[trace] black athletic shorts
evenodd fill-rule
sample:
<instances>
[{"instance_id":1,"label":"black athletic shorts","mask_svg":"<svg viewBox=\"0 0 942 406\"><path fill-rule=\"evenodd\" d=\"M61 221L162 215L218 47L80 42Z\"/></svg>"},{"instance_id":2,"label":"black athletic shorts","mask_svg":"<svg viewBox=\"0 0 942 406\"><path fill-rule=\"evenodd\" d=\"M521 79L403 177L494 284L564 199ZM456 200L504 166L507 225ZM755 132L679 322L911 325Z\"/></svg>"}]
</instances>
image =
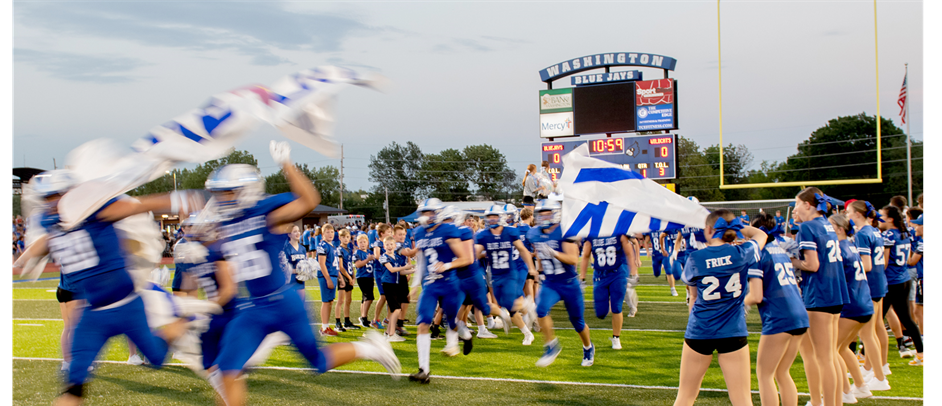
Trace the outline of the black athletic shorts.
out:
<instances>
[{"instance_id":1,"label":"black athletic shorts","mask_svg":"<svg viewBox=\"0 0 942 406\"><path fill-rule=\"evenodd\" d=\"M356 278L357 284L361 290L362 296L361 303L374 300L374 288L375 278L371 273L369 276Z\"/></svg>"},{"instance_id":2,"label":"black athletic shorts","mask_svg":"<svg viewBox=\"0 0 942 406\"><path fill-rule=\"evenodd\" d=\"M794 336L799 336L804 334L807 332L808 328L797 328L799 329L795 329L786 331L786 333L787 333Z\"/></svg>"},{"instance_id":3,"label":"black athletic shorts","mask_svg":"<svg viewBox=\"0 0 942 406\"><path fill-rule=\"evenodd\" d=\"M685 339L685 343L693 350L698 353L704 355L712 355L714 351L718 352L720 354L728 353L736 351L748 345L747 337L726 337L728 338L710 339Z\"/></svg>"},{"instance_id":4,"label":"black athletic shorts","mask_svg":"<svg viewBox=\"0 0 942 406\"><path fill-rule=\"evenodd\" d=\"M863 324L868 322L873 316L873 314L869 315L852 317L840 317L846 319L853 320L859 323Z\"/></svg>"},{"instance_id":5,"label":"black athletic shorts","mask_svg":"<svg viewBox=\"0 0 942 406\"><path fill-rule=\"evenodd\" d=\"M465 295L464 302L463 300L462 306L473 305L473 300L471 296L472 295Z\"/></svg>"},{"instance_id":6,"label":"black athletic shorts","mask_svg":"<svg viewBox=\"0 0 942 406\"><path fill-rule=\"evenodd\" d=\"M353 284L349 283L346 278L342 276L338 276L338 285L337 289L342 291L351 292L353 289ZM344 285L342 286L338 286L342 284Z\"/></svg>"},{"instance_id":7,"label":"black athletic shorts","mask_svg":"<svg viewBox=\"0 0 942 406\"><path fill-rule=\"evenodd\" d=\"M75 296L74 292L62 289L61 287L57 287L56 296L59 303L66 303L71 301L76 300L74 296Z\"/></svg>"},{"instance_id":8,"label":"black athletic shorts","mask_svg":"<svg viewBox=\"0 0 942 406\"><path fill-rule=\"evenodd\" d=\"M843 308L843 305L836 305L834 306L821 307L811 308L807 308L806 311L809 312L819 312L833 314L840 314Z\"/></svg>"},{"instance_id":9,"label":"black athletic shorts","mask_svg":"<svg viewBox=\"0 0 942 406\"><path fill-rule=\"evenodd\" d=\"M382 283L388 306L388 310L390 314L397 310L401 309L402 299L400 295L400 290L397 284L393 283L386 283Z\"/></svg>"},{"instance_id":10,"label":"black athletic shorts","mask_svg":"<svg viewBox=\"0 0 942 406\"><path fill-rule=\"evenodd\" d=\"M526 278L526 280L536 280L536 277L531 274L528 271Z\"/></svg>"}]
</instances>

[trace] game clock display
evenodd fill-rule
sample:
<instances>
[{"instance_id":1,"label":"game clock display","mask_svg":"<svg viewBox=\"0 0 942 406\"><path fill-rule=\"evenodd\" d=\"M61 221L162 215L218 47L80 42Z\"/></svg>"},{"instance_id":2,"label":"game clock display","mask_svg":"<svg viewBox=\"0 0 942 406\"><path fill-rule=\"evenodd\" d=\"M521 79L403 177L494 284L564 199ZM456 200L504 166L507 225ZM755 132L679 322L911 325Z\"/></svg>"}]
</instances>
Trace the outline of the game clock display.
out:
<instances>
[{"instance_id":1,"label":"game clock display","mask_svg":"<svg viewBox=\"0 0 942 406\"><path fill-rule=\"evenodd\" d=\"M658 135L621 137L611 137L587 140L579 140L541 143L542 160L550 164L549 172L554 181L562 175L563 168L562 157L584 143L588 143L590 156L608 162L620 165L651 179L676 179L676 156L675 152L676 134L660 134Z\"/></svg>"}]
</instances>

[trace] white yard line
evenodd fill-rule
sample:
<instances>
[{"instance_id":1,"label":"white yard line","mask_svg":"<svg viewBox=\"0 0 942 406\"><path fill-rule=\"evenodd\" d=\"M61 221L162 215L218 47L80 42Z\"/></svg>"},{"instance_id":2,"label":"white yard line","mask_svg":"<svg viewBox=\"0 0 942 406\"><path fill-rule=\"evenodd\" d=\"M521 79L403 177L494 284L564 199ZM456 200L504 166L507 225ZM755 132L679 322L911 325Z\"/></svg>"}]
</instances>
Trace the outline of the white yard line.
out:
<instances>
[{"instance_id":1,"label":"white yard line","mask_svg":"<svg viewBox=\"0 0 942 406\"><path fill-rule=\"evenodd\" d=\"M577 382L542 380L536 380L505 378L473 377L432 375L431 376L438 379L446 379L499 382L545 384L583 386L611 387L635 389L670 390L675 392L679 387L619 384L605 383ZM314 368L280 367L271 366L267 367L256 367L253 369L261 369L295 371L314 371ZM369 371L331 370L328 372L373 375L389 375L389 373ZM922 401L924 398L910 397L902 397L874 396L867 399L901 400ZM11 357L15 360L46 361L53 361L60 362L63 360L59 358ZM719 392L727 392L727 389L711 388L701 388L700 391ZM126 364L126 361L95 361L98 362L116 364ZM799 395L810 396L808 393L799 393ZM757 395L759 391L755 390L750 392ZM408 374L399 374L399 376L408 376Z\"/></svg>"}]
</instances>

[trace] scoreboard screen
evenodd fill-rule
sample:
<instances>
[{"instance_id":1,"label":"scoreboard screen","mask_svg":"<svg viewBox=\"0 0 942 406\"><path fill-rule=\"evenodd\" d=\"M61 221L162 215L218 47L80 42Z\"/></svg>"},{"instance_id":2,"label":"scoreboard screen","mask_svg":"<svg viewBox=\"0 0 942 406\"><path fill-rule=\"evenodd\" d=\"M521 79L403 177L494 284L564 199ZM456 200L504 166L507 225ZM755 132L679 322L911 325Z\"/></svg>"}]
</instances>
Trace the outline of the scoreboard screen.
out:
<instances>
[{"instance_id":1,"label":"scoreboard screen","mask_svg":"<svg viewBox=\"0 0 942 406\"><path fill-rule=\"evenodd\" d=\"M542 160L547 161L550 166L549 173L555 182L562 174L563 169L562 157L587 142L590 156L608 162L620 165L625 169L629 169L651 179L676 179L676 134L661 134L656 135L621 137L612 137L596 139L552 142L544 142L541 146Z\"/></svg>"}]
</instances>

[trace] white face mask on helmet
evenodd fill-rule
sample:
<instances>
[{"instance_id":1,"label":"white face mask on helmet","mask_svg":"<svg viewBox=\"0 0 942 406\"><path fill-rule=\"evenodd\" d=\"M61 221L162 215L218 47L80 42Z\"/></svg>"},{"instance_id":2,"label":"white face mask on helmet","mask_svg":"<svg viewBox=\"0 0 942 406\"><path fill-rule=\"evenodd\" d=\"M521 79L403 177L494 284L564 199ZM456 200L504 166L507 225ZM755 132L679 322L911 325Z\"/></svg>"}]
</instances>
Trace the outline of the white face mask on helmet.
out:
<instances>
[{"instance_id":1,"label":"white face mask on helmet","mask_svg":"<svg viewBox=\"0 0 942 406\"><path fill-rule=\"evenodd\" d=\"M205 185L207 190L213 193L216 202L216 211L224 218L233 218L244 210L253 206L264 197L264 181L256 167L245 164L230 164L216 169L207 179ZM224 192L233 192L231 199L224 198Z\"/></svg>"},{"instance_id":2,"label":"white face mask on helmet","mask_svg":"<svg viewBox=\"0 0 942 406\"><path fill-rule=\"evenodd\" d=\"M418 207L419 216L418 221L421 226L427 229L439 224L442 220L441 212L444 208L444 205L439 198L430 198L423 201Z\"/></svg>"}]
</instances>

